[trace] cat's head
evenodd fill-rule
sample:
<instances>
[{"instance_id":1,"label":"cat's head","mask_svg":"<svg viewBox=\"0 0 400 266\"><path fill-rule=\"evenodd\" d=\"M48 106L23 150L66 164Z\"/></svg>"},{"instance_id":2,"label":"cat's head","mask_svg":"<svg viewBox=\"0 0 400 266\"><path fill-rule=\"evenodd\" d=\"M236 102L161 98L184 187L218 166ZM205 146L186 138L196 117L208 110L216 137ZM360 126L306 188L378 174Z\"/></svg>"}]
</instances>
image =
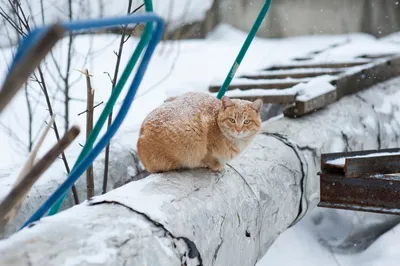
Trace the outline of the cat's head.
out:
<instances>
[{"instance_id":1,"label":"cat's head","mask_svg":"<svg viewBox=\"0 0 400 266\"><path fill-rule=\"evenodd\" d=\"M219 112L218 119L218 124L221 130L226 136L237 139L242 139L254 135L258 133L261 127L261 121L260 114L263 103L261 99L257 99L256 101L252 102L244 100L234 99L224 96L221 101L221 108Z\"/></svg>"}]
</instances>

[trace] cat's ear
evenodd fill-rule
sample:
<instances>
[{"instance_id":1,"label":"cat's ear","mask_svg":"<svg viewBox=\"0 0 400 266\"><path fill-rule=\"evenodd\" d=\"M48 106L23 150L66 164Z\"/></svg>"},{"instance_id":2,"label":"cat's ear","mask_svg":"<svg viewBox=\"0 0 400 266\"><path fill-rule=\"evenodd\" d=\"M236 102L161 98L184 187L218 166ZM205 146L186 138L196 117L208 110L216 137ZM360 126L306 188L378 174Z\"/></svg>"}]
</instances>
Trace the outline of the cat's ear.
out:
<instances>
[{"instance_id":1,"label":"cat's ear","mask_svg":"<svg viewBox=\"0 0 400 266\"><path fill-rule=\"evenodd\" d=\"M229 97L225 96L223 96L221 100L222 102L222 106L225 110L228 107L235 105L234 104Z\"/></svg>"},{"instance_id":2,"label":"cat's ear","mask_svg":"<svg viewBox=\"0 0 400 266\"><path fill-rule=\"evenodd\" d=\"M261 111L261 109L263 105L263 101L260 99L258 99L251 104L252 109L253 109L258 113L262 112Z\"/></svg>"}]
</instances>

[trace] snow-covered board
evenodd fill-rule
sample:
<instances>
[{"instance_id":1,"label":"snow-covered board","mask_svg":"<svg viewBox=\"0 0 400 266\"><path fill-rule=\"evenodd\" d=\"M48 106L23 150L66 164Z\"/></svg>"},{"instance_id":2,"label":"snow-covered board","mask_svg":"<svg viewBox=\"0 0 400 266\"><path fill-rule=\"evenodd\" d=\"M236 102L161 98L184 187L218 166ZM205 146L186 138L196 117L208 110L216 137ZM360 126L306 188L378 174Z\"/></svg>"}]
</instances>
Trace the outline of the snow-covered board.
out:
<instances>
[{"instance_id":1,"label":"snow-covered board","mask_svg":"<svg viewBox=\"0 0 400 266\"><path fill-rule=\"evenodd\" d=\"M238 98L250 100L260 98L266 103L273 103L284 104L284 115L293 118L302 116L324 107L346 95L352 94L366 88L378 83L400 75L400 57L395 54L384 53L379 55L375 54L368 54L351 57L337 62L328 62L314 59L312 55L308 55L301 58L296 58L287 64L282 64L274 65L256 72L240 75L232 80L226 95L232 98ZM217 93L222 83L210 85L209 92ZM317 51L314 56L318 54Z\"/></svg>"}]
</instances>

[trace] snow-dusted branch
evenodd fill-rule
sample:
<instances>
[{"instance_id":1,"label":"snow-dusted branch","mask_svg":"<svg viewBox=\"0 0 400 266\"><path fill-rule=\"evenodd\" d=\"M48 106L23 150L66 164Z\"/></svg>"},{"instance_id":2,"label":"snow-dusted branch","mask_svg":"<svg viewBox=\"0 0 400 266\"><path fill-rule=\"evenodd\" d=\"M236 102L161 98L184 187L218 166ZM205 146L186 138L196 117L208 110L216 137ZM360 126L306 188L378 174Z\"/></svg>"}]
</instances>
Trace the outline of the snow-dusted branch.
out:
<instances>
[{"instance_id":1,"label":"snow-dusted branch","mask_svg":"<svg viewBox=\"0 0 400 266\"><path fill-rule=\"evenodd\" d=\"M0 242L0 256L4 264L13 263L19 265L91 265L253 265L263 256L279 234L294 224L316 205L319 193L318 184L319 156L321 152L397 147L400 134L400 125L392 119L393 111L400 109L398 79L353 96L347 97L314 114L298 119L279 119L265 123L262 132L242 155L229 164L224 172L218 174L205 170L184 171L153 175L139 181L131 183L56 215L43 220L5 240Z\"/></svg>"}]
</instances>

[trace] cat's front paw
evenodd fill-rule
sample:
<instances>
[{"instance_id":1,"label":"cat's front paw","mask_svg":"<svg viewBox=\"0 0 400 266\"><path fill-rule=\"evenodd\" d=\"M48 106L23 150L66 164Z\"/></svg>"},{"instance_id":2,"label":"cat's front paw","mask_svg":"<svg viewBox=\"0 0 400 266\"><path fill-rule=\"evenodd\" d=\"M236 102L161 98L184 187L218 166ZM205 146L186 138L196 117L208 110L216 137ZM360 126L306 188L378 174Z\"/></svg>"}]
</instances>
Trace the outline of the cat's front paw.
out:
<instances>
[{"instance_id":1,"label":"cat's front paw","mask_svg":"<svg viewBox=\"0 0 400 266\"><path fill-rule=\"evenodd\" d=\"M217 165L216 165L208 168L214 172L222 172L224 169L224 165L219 165L221 164Z\"/></svg>"}]
</instances>

